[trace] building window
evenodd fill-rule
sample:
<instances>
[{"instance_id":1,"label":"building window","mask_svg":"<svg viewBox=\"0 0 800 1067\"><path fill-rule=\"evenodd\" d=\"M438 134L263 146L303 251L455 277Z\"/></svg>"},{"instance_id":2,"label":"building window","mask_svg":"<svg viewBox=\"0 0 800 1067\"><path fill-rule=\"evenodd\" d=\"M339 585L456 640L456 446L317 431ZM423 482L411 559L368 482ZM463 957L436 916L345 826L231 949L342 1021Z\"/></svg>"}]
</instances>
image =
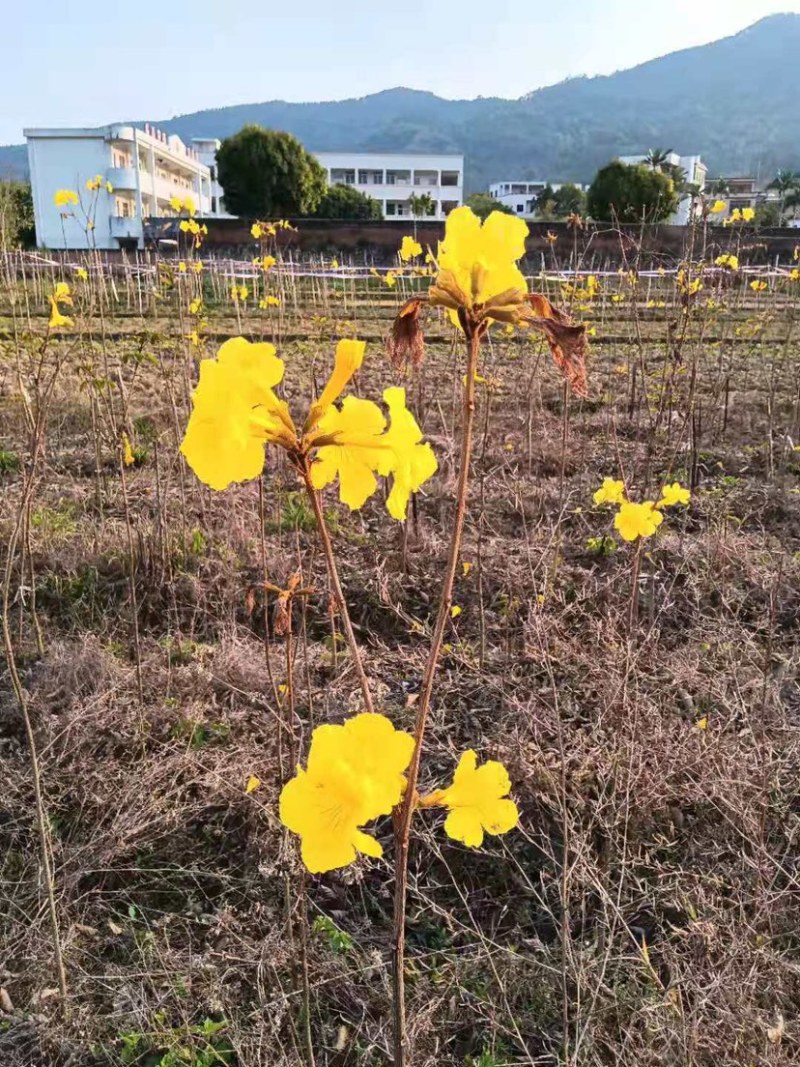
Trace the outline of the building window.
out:
<instances>
[{"instance_id":1,"label":"building window","mask_svg":"<svg viewBox=\"0 0 800 1067\"><path fill-rule=\"evenodd\" d=\"M358 171L358 184L363 185L376 185L383 184L383 170L366 170L362 169Z\"/></svg>"},{"instance_id":2,"label":"building window","mask_svg":"<svg viewBox=\"0 0 800 1067\"><path fill-rule=\"evenodd\" d=\"M517 213L523 213L524 209L524 204L519 203L517 204L516 205L516 209Z\"/></svg>"},{"instance_id":3,"label":"building window","mask_svg":"<svg viewBox=\"0 0 800 1067\"><path fill-rule=\"evenodd\" d=\"M211 211L214 215L217 211L217 197L212 195L211 200Z\"/></svg>"},{"instance_id":4,"label":"building window","mask_svg":"<svg viewBox=\"0 0 800 1067\"><path fill-rule=\"evenodd\" d=\"M442 171L441 176L441 186L458 186L460 183L460 174L456 171Z\"/></svg>"},{"instance_id":5,"label":"building window","mask_svg":"<svg viewBox=\"0 0 800 1067\"><path fill-rule=\"evenodd\" d=\"M411 170L386 170L386 185L411 185Z\"/></svg>"},{"instance_id":6,"label":"building window","mask_svg":"<svg viewBox=\"0 0 800 1067\"><path fill-rule=\"evenodd\" d=\"M385 216L395 216L396 212L395 210L396 206L395 202L391 201L387 201L385 207Z\"/></svg>"},{"instance_id":7,"label":"building window","mask_svg":"<svg viewBox=\"0 0 800 1067\"><path fill-rule=\"evenodd\" d=\"M446 216L453 210L459 206L458 201L442 201L441 204L442 213Z\"/></svg>"},{"instance_id":8,"label":"building window","mask_svg":"<svg viewBox=\"0 0 800 1067\"><path fill-rule=\"evenodd\" d=\"M331 170L331 176L330 178L331 184L355 185L355 170L351 169L336 168Z\"/></svg>"},{"instance_id":9,"label":"building window","mask_svg":"<svg viewBox=\"0 0 800 1067\"><path fill-rule=\"evenodd\" d=\"M434 170L420 170L414 172L414 186L433 187L438 186L438 172Z\"/></svg>"},{"instance_id":10,"label":"building window","mask_svg":"<svg viewBox=\"0 0 800 1067\"><path fill-rule=\"evenodd\" d=\"M214 183L217 179L216 174L217 174L216 170L216 166L212 165L210 168L210 180Z\"/></svg>"}]
</instances>

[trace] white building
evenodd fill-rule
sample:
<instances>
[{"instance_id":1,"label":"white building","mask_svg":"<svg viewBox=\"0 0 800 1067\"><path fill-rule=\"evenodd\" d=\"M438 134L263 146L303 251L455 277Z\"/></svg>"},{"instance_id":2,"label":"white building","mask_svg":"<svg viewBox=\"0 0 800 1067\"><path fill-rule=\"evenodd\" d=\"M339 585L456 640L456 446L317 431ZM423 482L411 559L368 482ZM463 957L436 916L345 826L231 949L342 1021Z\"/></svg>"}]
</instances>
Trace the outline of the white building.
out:
<instances>
[{"instance_id":1,"label":"white building","mask_svg":"<svg viewBox=\"0 0 800 1067\"><path fill-rule=\"evenodd\" d=\"M700 192L704 189L707 173L707 167L699 155L680 156L674 152L670 152L665 159L666 164L679 167L685 174L687 183L697 186ZM692 209L693 197L688 195L681 198L677 211L669 218L669 223L675 225L686 225L689 221ZM629 165L646 164L647 154L637 155L619 157L620 162Z\"/></svg>"},{"instance_id":2,"label":"white building","mask_svg":"<svg viewBox=\"0 0 800 1067\"><path fill-rule=\"evenodd\" d=\"M186 146L180 138L147 126L143 130L132 126L116 124L98 128L25 129L38 247L118 249L143 247L144 223L151 217L166 217L178 214L169 203L172 198L191 199L199 216L211 214L211 172L195 150ZM56 206L54 199L57 190L74 190L80 197L79 205ZM97 191L86 190L86 182L100 175L102 183Z\"/></svg>"},{"instance_id":3,"label":"white building","mask_svg":"<svg viewBox=\"0 0 800 1067\"><path fill-rule=\"evenodd\" d=\"M210 176L210 193L211 199L210 214L219 217L234 217L226 211L224 200L224 192L218 180L216 157L221 142L215 138L192 138L192 147L196 153L199 160L209 168Z\"/></svg>"},{"instance_id":4,"label":"white building","mask_svg":"<svg viewBox=\"0 0 800 1067\"><path fill-rule=\"evenodd\" d=\"M532 219L536 217L536 201L540 193L549 185L554 192L558 191L564 183L525 179L527 180L509 180L492 183L489 187L489 195L511 209L516 214L521 218ZM583 188L578 183L569 183L576 184L578 188Z\"/></svg>"},{"instance_id":5,"label":"white building","mask_svg":"<svg viewBox=\"0 0 800 1067\"><path fill-rule=\"evenodd\" d=\"M408 197L428 194L434 203L428 217L441 219L463 202L463 155L454 154L380 153L313 152L327 173L328 181L331 186L339 184L353 187L379 202L385 219L407 220L413 218Z\"/></svg>"}]
</instances>

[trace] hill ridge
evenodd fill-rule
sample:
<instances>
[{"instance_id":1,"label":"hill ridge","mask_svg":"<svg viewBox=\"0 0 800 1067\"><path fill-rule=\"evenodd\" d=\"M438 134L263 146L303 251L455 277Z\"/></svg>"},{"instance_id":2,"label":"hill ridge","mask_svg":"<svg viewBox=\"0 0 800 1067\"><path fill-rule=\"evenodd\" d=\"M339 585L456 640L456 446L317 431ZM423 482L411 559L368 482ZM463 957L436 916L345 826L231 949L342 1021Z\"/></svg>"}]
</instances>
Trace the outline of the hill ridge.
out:
<instances>
[{"instance_id":1,"label":"hill ridge","mask_svg":"<svg viewBox=\"0 0 800 1067\"><path fill-rule=\"evenodd\" d=\"M449 100L428 91L399 86L344 100L295 103L278 100L226 106L149 121L188 140L195 136L228 136L248 121L291 131L313 150L464 152L466 190L473 191L507 177L586 181L609 159L659 146L674 148L682 153L701 152L712 173L773 173L778 167L800 168L800 121L791 74L800 45L800 13L769 15L736 33L704 45L691 46L608 75L573 77L513 99L487 97ZM25 170L25 146L0 147L0 174Z\"/></svg>"}]
</instances>

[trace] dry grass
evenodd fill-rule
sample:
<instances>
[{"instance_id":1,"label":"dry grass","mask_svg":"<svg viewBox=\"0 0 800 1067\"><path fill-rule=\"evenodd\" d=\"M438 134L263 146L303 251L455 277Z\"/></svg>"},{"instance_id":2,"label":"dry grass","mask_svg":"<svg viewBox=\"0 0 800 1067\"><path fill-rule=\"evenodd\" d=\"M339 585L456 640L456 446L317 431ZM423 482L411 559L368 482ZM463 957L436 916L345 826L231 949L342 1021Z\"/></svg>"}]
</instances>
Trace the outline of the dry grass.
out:
<instances>
[{"instance_id":1,"label":"dry grass","mask_svg":"<svg viewBox=\"0 0 800 1067\"><path fill-rule=\"evenodd\" d=\"M743 287L713 291L722 309L696 309L684 324L670 278L636 294L614 281L586 317L598 323L587 402L570 401L566 422L562 388L539 342L497 336L486 358L475 471L457 605L435 696L424 776L446 777L464 746L508 763L522 827L474 854L447 840L430 811L416 820L410 875L408 1009L416 1066L544 1064L568 1067L788 1064L798 1060L800 757L800 452L800 352L793 338L794 296L779 285L760 302ZM20 713L6 677L0 675L0 987L0 1062L4 1067L207 1066L278 1067L303 1063L298 1031L297 950L287 926L298 861L276 818L277 779L287 760L273 688L285 680L282 642L265 627L257 488L250 484L215 497L193 480L176 458L195 352L182 339L174 290L162 298L158 321L88 295L78 335L50 343L45 362L61 361L34 500L25 575L15 563L12 630L41 756L70 1003L68 1018L60 1017L34 821L30 769ZM344 584L378 702L398 725L410 725L436 599L452 504L455 402L461 374L447 340L430 345L422 372L407 388L441 460L405 544L377 499L355 515L328 501ZM385 862L310 880L312 1030L318 1065L376 1067L389 1062L391 881ZM299 565L315 592L297 618L297 712L304 745L315 722L340 720L359 705L358 685L342 643L332 638L324 563L289 469L272 456L265 476L267 571L276 585ZM334 281L295 294L286 279L280 333L290 402L319 382L343 319L355 320L362 336L382 337L397 296L362 287L339 313ZM27 449L20 381L31 391L45 312L27 281L25 301L4 307L8 334L0 359L0 454L4 456L0 544L6 545L20 497ZM630 547L603 556L586 541L612 532L608 514L590 502L599 479L622 469L637 496L674 477L694 484L691 508L672 513L641 559L638 623L629 635ZM366 396L393 376L376 341L357 385ZM127 513L115 453L119 427L129 426L139 459L126 475ZM229 308L209 299L209 334L235 329ZM133 545L141 698L131 603L129 526ZM249 310L241 326L259 336L273 320ZM31 588L45 649L36 651ZM391 856L391 829L386 819L378 833ZM217 1037L201 1030L206 1019L224 1024ZM654 290L669 306L647 309ZM245 796L250 773L264 784Z\"/></svg>"}]
</instances>

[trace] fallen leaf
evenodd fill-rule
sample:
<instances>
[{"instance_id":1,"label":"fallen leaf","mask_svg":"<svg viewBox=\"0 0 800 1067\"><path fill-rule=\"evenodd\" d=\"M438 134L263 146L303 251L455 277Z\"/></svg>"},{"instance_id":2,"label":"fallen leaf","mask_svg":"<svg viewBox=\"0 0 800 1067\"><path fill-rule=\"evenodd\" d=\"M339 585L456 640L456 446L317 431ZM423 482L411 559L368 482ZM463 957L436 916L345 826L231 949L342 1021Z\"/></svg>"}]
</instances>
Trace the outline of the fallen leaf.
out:
<instances>
[{"instance_id":1,"label":"fallen leaf","mask_svg":"<svg viewBox=\"0 0 800 1067\"><path fill-rule=\"evenodd\" d=\"M779 1044L785 1033L785 1021L782 1013L778 1012L776 1015L776 1026L767 1028L767 1039L773 1044Z\"/></svg>"},{"instance_id":2,"label":"fallen leaf","mask_svg":"<svg viewBox=\"0 0 800 1067\"><path fill-rule=\"evenodd\" d=\"M261 780L257 776L251 775L247 781L245 790L246 796L258 789L261 784Z\"/></svg>"}]
</instances>

